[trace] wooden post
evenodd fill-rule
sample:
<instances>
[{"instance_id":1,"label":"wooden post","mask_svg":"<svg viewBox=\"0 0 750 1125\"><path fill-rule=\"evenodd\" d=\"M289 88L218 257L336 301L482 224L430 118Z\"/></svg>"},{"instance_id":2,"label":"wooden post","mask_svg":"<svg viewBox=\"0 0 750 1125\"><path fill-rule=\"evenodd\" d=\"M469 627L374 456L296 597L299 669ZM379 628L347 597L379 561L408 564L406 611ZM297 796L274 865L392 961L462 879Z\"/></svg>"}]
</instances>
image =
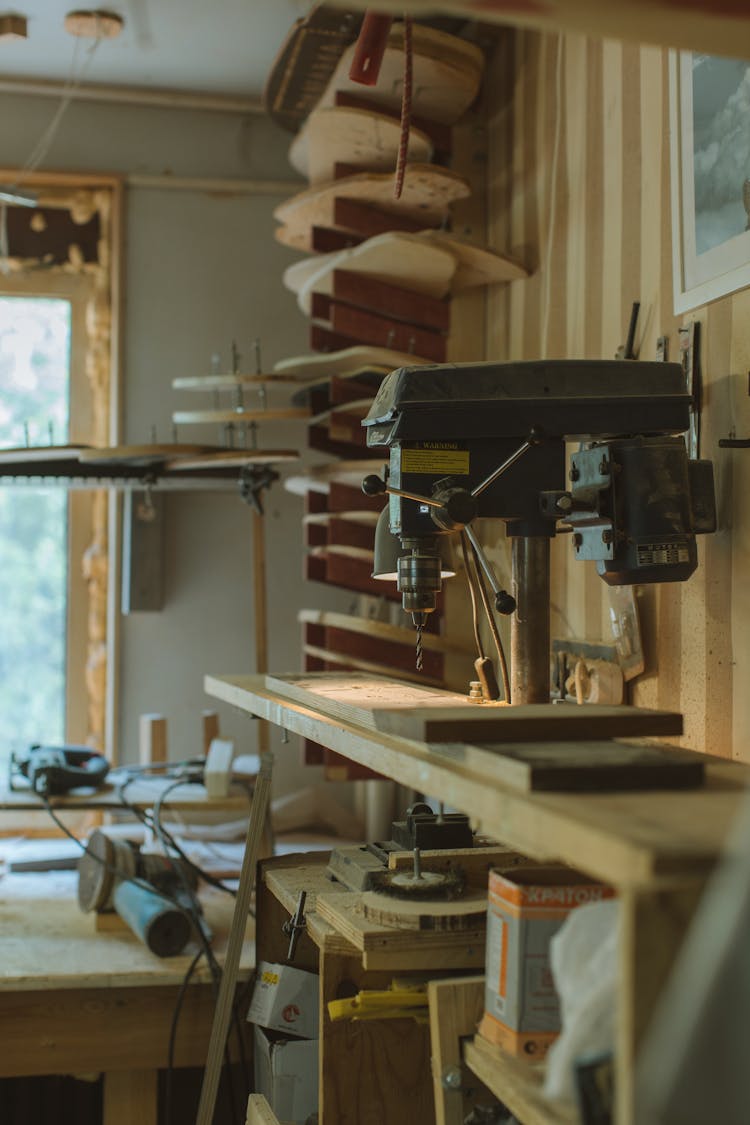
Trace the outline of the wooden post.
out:
<instances>
[{"instance_id":1,"label":"wooden post","mask_svg":"<svg viewBox=\"0 0 750 1125\"><path fill-rule=\"evenodd\" d=\"M484 976L429 981L428 988L433 1089L435 1099L436 1125L461 1125L472 1107L465 1099L466 1086L473 1085L485 1091L484 1086L476 1080L468 1081L468 1070L463 1066L461 1038L474 1035L484 1008Z\"/></svg>"},{"instance_id":2,"label":"wooden post","mask_svg":"<svg viewBox=\"0 0 750 1125\"><path fill-rule=\"evenodd\" d=\"M155 762L163 762L168 760L167 735L167 721L164 716L156 714L144 714L140 716L139 735L139 758L141 765L149 765Z\"/></svg>"},{"instance_id":3,"label":"wooden post","mask_svg":"<svg viewBox=\"0 0 750 1125\"><path fill-rule=\"evenodd\" d=\"M212 741L216 738L220 738L219 719L217 712L205 709L202 713L202 744L204 757L207 755Z\"/></svg>"},{"instance_id":4,"label":"wooden post","mask_svg":"<svg viewBox=\"0 0 750 1125\"><path fill-rule=\"evenodd\" d=\"M112 1071L105 1074L103 1100L103 1125L129 1125L136 1121L141 1125L157 1125L157 1099L158 1069L130 1071Z\"/></svg>"}]
</instances>

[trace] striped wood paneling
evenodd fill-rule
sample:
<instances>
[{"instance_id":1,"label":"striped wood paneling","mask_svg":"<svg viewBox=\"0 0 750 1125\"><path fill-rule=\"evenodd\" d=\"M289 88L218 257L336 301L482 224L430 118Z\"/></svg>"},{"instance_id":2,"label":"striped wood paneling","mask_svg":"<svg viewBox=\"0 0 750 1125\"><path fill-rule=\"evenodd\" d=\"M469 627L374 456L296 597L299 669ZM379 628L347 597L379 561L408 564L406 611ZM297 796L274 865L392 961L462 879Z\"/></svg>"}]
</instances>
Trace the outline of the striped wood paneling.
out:
<instances>
[{"instance_id":1,"label":"striped wood paneling","mask_svg":"<svg viewBox=\"0 0 750 1125\"><path fill-rule=\"evenodd\" d=\"M669 336L671 358L677 358L679 321L673 314L669 163L667 52L661 48L518 31L513 54L491 69L493 111L490 117L489 226L491 244L514 253L535 269L532 278L489 291L487 357L500 360L575 357L612 357L625 337L633 300L642 302L636 345L642 358L654 358L658 336ZM632 701L642 705L682 709L685 716L685 745L720 755L750 760L750 453L717 449L717 440L734 426L740 436L750 434L747 372L750 368L750 292L741 292L686 315L701 322L704 395L702 454L714 459L720 522L719 533L699 540L700 568L688 583L641 588L640 600L648 672L633 686ZM569 541L562 536L553 544L552 635L608 640L607 590L592 568L571 559Z\"/></svg>"}]
</instances>

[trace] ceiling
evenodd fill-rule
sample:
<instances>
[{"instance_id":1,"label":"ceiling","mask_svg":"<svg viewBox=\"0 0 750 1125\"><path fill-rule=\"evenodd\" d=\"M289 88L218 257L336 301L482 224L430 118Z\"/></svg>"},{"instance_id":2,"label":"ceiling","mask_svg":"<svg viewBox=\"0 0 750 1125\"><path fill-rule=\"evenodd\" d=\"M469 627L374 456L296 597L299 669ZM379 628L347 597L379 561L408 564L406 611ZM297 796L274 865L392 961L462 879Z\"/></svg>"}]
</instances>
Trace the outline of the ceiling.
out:
<instances>
[{"instance_id":1,"label":"ceiling","mask_svg":"<svg viewBox=\"0 0 750 1125\"><path fill-rule=\"evenodd\" d=\"M87 5L63 0L17 0L0 11L27 16L29 36L25 39L0 39L0 78L66 81L74 69L83 83L195 91L250 97L259 95L273 60L293 22L312 8L312 0L128 0L90 5L116 13L124 19L124 29L116 39L102 40L90 56L92 40L75 39L63 29L65 13Z\"/></svg>"}]
</instances>

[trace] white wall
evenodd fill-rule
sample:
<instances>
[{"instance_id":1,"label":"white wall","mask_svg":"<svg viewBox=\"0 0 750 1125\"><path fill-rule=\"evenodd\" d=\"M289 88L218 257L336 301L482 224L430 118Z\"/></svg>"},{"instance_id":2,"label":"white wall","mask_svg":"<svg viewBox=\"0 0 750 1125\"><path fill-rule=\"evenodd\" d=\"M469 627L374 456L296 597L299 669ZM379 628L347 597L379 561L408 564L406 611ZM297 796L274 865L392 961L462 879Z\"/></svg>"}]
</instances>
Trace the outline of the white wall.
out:
<instances>
[{"instance_id":1,"label":"white wall","mask_svg":"<svg viewBox=\"0 0 750 1125\"><path fill-rule=\"evenodd\" d=\"M123 440L148 442L153 425L162 440L170 440L172 410L212 405L201 396L172 390L173 377L208 373L211 354L218 351L227 365L232 338L250 363L254 337L261 337L265 369L280 358L306 351L307 325L280 280L284 267L297 256L274 241L272 212L280 196L219 196L173 190L128 189L125 240ZM200 751L200 711L211 706L220 711L222 730L248 752L254 748L254 722L203 695L203 674L253 671L251 512L238 496L203 493L166 496L165 607L161 613L131 615L121 620L119 746L120 760L135 759L139 714L158 711L168 716L171 756L188 756ZM289 138L263 117L72 103L41 170L171 174L186 177L293 179L285 157ZM269 667L276 672L301 668L297 609L303 606L347 606L352 597L302 579L302 501L276 485L266 500L269 591ZM47 98L0 97L0 164L21 166L55 110L55 102ZM276 793L318 780L321 771L300 767L297 739L282 748L278 729L271 730L277 752ZM265 423L259 435L260 446L304 448L306 431L300 423ZM179 432L180 441L216 440L217 431L189 429Z\"/></svg>"}]
</instances>

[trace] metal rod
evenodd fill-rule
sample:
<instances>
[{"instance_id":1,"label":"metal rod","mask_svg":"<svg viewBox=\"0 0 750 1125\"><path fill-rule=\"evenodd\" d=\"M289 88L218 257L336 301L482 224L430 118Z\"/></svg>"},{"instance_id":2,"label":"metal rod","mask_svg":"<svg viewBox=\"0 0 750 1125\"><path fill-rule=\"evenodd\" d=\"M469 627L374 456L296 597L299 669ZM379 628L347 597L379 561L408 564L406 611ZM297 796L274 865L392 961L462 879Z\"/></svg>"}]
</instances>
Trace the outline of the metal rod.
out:
<instances>
[{"instance_id":1,"label":"metal rod","mask_svg":"<svg viewBox=\"0 0 750 1125\"><path fill-rule=\"evenodd\" d=\"M499 584L493 569L488 560L471 526L467 524L464 529L479 562L488 580L493 593L496 595L502 592L502 588Z\"/></svg>"},{"instance_id":2,"label":"metal rod","mask_svg":"<svg viewBox=\"0 0 750 1125\"><path fill-rule=\"evenodd\" d=\"M496 469L483 481L472 490L471 496L476 497L483 492L514 464L522 456L531 448L533 443L527 440L504 462Z\"/></svg>"},{"instance_id":3,"label":"metal rod","mask_svg":"<svg viewBox=\"0 0 750 1125\"><path fill-rule=\"evenodd\" d=\"M443 506L441 502L427 497L388 486L385 490L387 494L399 496L433 507L440 508Z\"/></svg>"},{"instance_id":4,"label":"metal rod","mask_svg":"<svg viewBox=\"0 0 750 1125\"><path fill-rule=\"evenodd\" d=\"M549 665L550 639L549 607L550 597L550 540L546 537L521 537L512 538L512 591L517 607L511 619L511 697L513 704L534 703L548 703L550 695L550 669Z\"/></svg>"}]
</instances>

